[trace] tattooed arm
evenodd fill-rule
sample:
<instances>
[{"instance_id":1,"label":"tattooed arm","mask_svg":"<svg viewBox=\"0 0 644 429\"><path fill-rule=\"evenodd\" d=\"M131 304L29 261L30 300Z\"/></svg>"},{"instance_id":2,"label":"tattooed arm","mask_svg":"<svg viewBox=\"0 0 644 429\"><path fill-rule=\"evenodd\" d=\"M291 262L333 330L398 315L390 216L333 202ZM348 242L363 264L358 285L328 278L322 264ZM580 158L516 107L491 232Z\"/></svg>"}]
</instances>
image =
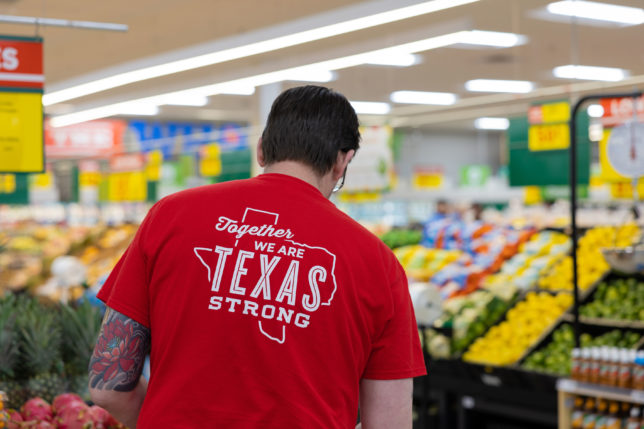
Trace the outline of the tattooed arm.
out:
<instances>
[{"instance_id":1,"label":"tattooed arm","mask_svg":"<svg viewBox=\"0 0 644 429\"><path fill-rule=\"evenodd\" d=\"M89 382L90 394L93 402L106 409L116 418L131 429L135 429L140 410L147 388L147 383L141 375L145 359L150 347L150 330L144 326L124 315L108 307L103 322L100 334L89 365Z\"/></svg>"}]
</instances>

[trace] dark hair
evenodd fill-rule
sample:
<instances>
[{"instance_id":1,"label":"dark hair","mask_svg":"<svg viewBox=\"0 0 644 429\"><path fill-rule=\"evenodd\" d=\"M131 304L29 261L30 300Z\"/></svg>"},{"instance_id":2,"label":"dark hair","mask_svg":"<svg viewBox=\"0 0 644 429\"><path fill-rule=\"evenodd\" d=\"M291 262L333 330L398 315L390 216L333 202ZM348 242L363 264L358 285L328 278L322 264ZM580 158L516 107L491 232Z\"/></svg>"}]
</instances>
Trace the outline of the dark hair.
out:
<instances>
[{"instance_id":1,"label":"dark hair","mask_svg":"<svg viewBox=\"0 0 644 429\"><path fill-rule=\"evenodd\" d=\"M266 126L262 134L262 153L267 164L288 160L301 162L312 168L318 175L323 175L330 171L336 161L338 151L358 150L360 138L358 118L354 110L346 98L341 94L325 87L307 85L286 90L278 96L271 107Z\"/></svg>"}]
</instances>

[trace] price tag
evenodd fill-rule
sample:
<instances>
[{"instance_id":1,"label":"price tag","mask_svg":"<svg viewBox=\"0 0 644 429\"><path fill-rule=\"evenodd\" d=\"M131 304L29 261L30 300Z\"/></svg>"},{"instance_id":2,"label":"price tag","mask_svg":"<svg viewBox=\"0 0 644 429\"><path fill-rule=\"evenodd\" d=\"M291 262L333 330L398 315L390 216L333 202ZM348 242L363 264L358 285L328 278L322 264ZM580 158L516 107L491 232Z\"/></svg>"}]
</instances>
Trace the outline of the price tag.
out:
<instances>
[{"instance_id":1,"label":"price tag","mask_svg":"<svg viewBox=\"0 0 644 429\"><path fill-rule=\"evenodd\" d=\"M161 167L163 159L163 153L159 150L154 150L147 155L146 174L148 181L159 181L161 176Z\"/></svg>"},{"instance_id":2,"label":"price tag","mask_svg":"<svg viewBox=\"0 0 644 429\"><path fill-rule=\"evenodd\" d=\"M15 175L11 174L0 174L0 193L10 194L16 192L16 182Z\"/></svg>"},{"instance_id":3,"label":"price tag","mask_svg":"<svg viewBox=\"0 0 644 429\"><path fill-rule=\"evenodd\" d=\"M79 174L79 187L98 187L101 181L101 173L96 171L81 171Z\"/></svg>"},{"instance_id":4,"label":"price tag","mask_svg":"<svg viewBox=\"0 0 644 429\"><path fill-rule=\"evenodd\" d=\"M543 123L557 123L568 122L570 118L570 106L568 102L563 101L561 102L545 104L541 106Z\"/></svg>"},{"instance_id":5,"label":"price tag","mask_svg":"<svg viewBox=\"0 0 644 429\"><path fill-rule=\"evenodd\" d=\"M51 173L47 172L44 173L35 175L33 182L34 187L43 189L51 187L52 183L52 177Z\"/></svg>"},{"instance_id":6,"label":"price tag","mask_svg":"<svg viewBox=\"0 0 644 429\"><path fill-rule=\"evenodd\" d=\"M439 166L435 167L422 167L416 168L413 174L412 181L414 187L418 189L437 189L443 186L443 182L444 172L442 167Z\"/></svg>"},{"instance_id":7,"label":"price tag","mask_svg":"<svg viewBox=\"0 0 644 429\"><path fill-rule=\"evenodd\" d=\"M210 143L212 144L205 145L202 150L199 166L201 176L208 177L217 176L221 174L222 168L220 153L221 153L219 145L216 143Z\"/></svg>"},{"instance_id":8,"label":"price tag","mask_svg":"<svg viewBox=\"0 0 644 429\"><path fill-rule=\"evenodd\" d=\"M529 128L528 142L528 146L531 151L562 150L568 148L570 144L570 133L568 124L551 124L549 125L534 125Z\"/></svg>"},{"instance_id":9,"label":"price tag","mask_svg":"<svg viewBox=\"0 0 644 429\"><path fill-rule=\"evenodd\" d=\"M557 381L557 390L571 393L576 391L577 389L577 382L573 380L567 379L560 379L558 380Z\"/></svg>"}]
</instances>

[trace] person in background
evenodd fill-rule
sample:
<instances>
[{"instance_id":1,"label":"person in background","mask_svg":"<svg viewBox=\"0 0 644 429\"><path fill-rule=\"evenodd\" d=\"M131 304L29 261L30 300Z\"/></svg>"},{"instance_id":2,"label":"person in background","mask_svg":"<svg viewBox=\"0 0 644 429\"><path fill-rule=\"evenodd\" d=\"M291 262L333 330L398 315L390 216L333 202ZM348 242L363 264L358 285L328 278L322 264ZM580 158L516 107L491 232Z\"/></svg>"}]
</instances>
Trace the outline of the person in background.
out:
<instances>
[{"instance_id":1,"label":"person in background","mask_svg":"<svg viewBox=\"0 0 644 429\"><path fill-rule=\"evenodd\" d=\"M345 96L324 87L306 86L286 90L274 101L256 156L265 173L255 178L200 187L172 194L154 205L98 295L108 308L89 368L89 386L92 399L131 428L353 428L360 408L362 429L412 428L412 378L427 374L405 273L390 250L376 237L339 210L327 198L343 185L347 167L359 147L358 118ZM148 383L140 376L146 353L150 353L151 375Z\"/></svg>"}]
</instances>

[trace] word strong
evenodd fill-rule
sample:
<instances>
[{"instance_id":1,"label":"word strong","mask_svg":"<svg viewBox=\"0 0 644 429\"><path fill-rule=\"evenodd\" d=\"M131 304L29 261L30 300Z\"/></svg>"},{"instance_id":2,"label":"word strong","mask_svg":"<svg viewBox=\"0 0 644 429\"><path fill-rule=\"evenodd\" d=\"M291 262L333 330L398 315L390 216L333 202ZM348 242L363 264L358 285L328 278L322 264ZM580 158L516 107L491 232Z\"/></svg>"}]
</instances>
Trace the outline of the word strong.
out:
<instances>
[{"instance_id":1,"label":"word strong","mask_svg":"<svg viewBox=\"0 0 644 429\"><path fill-rule=\"evenodd\" d=\"M323 306L330 306L337 288L334 270L336 256L324 248L300 243L290 239L296 237L291 229L278 226L279 214L247 208L241 221L220 215L214 227L216 238L230 234L235 244L226 246L219 244L212 246L194 247L193 251L200 263L206 268L205 272L212 295L206 309L216 312L233 313L237 316L257 318L259 331L270 339L284 344L286 338L286 327L307 328L316 312ZM231 242L228 238L218 240L219 243Z\"/></svg>"}]
</instances>

